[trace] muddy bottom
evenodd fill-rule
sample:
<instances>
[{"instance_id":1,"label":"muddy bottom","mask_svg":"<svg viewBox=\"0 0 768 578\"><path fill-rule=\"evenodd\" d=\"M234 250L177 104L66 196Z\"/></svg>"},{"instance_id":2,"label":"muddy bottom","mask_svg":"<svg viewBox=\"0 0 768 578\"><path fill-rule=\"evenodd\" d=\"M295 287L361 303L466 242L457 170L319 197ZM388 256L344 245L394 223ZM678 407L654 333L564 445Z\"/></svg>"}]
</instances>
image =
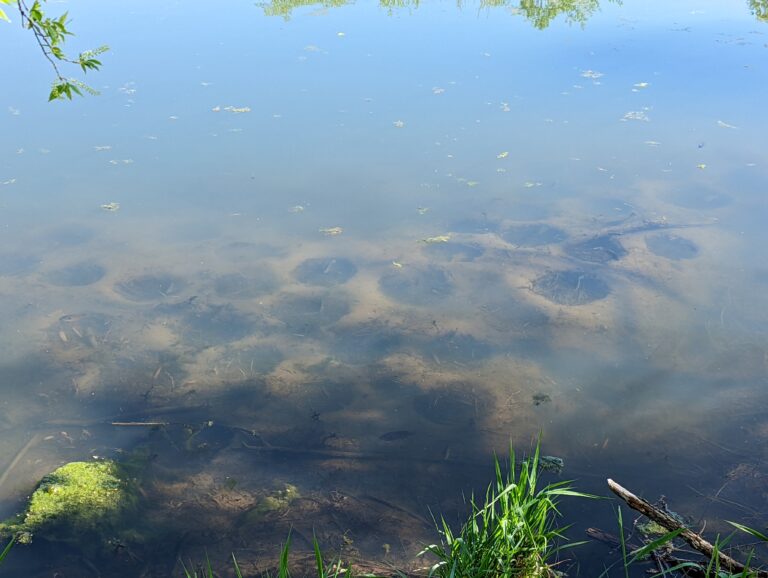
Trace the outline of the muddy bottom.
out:
<instances>
[{"instance_id":1,"label":"muddy bottom","mask_svg":"<svg viewBox=\"0 0 768 578\"><path fill-rule=\"evenodd\" d=\"M17 254L2 254L0 257L0 276L17 276L32 272L38 268L41 262L40 258L31 255Z\"/></svg>"}]
</instances>

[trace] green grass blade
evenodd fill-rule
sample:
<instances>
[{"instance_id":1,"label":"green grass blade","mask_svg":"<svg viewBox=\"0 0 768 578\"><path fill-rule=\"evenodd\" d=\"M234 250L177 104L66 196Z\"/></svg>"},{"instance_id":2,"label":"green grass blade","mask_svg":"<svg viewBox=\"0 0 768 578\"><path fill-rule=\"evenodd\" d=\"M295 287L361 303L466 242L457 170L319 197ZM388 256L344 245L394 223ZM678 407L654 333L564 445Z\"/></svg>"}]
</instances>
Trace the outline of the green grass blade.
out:
<instances>
[{"instance_id":1,"label":"green grass blade","mask_svg":"<svg viewBox=\"0 0 768 578\"><path fill-rule=\"evenodd\" d=\"M734 522L725 520L730 524L740 530L753 536L761 541L768 542L768 536L762 533L757 530L747 526Z\"/></svg>"},{"instance_id":2,"label":"green grass blade","mask_svg":"<svg viewBox=\"0 0 768 578\"><path fill-rule=\"evenodd\" d=\"M319 543L313 531L313 546L316 564L318 578L326 578L326 573L323 561L322 554L320 550Z\"/></svg>"},{"instance_id":3,"label":"green grass blade","mask_svg":"<svg viewBox=\"0 0 768 578\"><path fill-rule=\"evenodd\" d=\"M16 541L16 536L13 536L0 554L0 564L7 557L10 551L14 545Z\"/></svg>"},{"instance_id":4,"label":"green grass blade","mask_svg":"<svg viewBox=\"0 0 768 578\"><path fill-rule=\"evenodd\" d=\"M290 549L291 539L291 535L290 530L285 544L281 552L279 563L278 578L290 578L290 574L288 566L288 558Z\"/></svg>"},{"instance_id":5,"label":"green grass blade","mask_svg":"<svg viewBox=\"0 0 768 578\"><path fill-rule=\"evenodd\" d=\"M639 549L633 552L633 556L628 563L630 565L638 560L645 558L651 552L670 542L686 529L684 528L678 528L678 529L667 533Z\"/></svg>"},{"instance_id":6,"label":"green grass blade","mask_svg":"<svg viewBox=\"0 0 768 578\"><path fill-rule=\"evenodd\" d=\"M232 553L232 556L233 564L236 575L237 578L243 578L242 573L240 569L234 553Z\"/></svg>"}]
</instances>

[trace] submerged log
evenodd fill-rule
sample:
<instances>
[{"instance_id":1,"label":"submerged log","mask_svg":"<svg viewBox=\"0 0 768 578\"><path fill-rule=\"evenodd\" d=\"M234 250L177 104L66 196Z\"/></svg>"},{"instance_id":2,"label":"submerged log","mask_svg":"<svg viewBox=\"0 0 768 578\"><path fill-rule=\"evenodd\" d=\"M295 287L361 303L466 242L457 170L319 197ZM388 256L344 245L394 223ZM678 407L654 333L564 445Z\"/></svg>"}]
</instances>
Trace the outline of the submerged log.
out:
<instances>
[{"instance_id":1,"label":"submerged log","mask_svg":"<svg viewBox=\"0 0 768 578\"><path fill-rule=\"evenodd\" d=\"M716 548L698 534L687 528L667 513L654 506L644 499L639 497L612 480L608 478L607 482L610 489L633 509L641 513L670 531L682 529L679 535L684 540L693 548L711 558L715 556ZM748 569L741 563L717 549L717 556L721 566L733 573L744 573L747 569L748 575L760 578L768 578L768 571L755 569Z\"/></svg>"}]
</instances>

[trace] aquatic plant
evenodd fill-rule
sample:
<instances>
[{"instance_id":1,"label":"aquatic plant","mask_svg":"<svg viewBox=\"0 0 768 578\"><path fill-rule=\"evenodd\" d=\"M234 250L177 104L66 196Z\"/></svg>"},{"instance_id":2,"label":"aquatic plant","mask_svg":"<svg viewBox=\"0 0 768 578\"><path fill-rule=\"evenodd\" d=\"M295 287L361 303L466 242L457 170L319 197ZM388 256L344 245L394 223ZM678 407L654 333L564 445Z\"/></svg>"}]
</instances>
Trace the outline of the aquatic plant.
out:
<instances>
[{"instance_id":1,"label":"aquatic plant","mask_svg":"<svg viewBox=\"0 0 768 578\"><path fill-rule=\"evenodd\" d=\"M552 483L538 490L540 457L538 444L533 457L520 462L518 475L514 451L510 449L508 472L504 476L499 461L495 460L495 481L487 488L483 505L478 504L474 496L470 498L471 515L456 534L443 517L437 525L442 543L429 545L419 555L434 554L439 561L431 567L430 576L457 578L479 576L540 578L556 575L550 562L562 549L580 544L581 542L560 546L557 541L565 539L563 534L567 527L558 527L556 521L559 516L558 501L563 496L594 498L590 495L574 491L567 481Z\"/></svg>"},{"instance_id":2,"label":"aquatic plant","mask_svg":"<svg viewBox=\"0 0 768 578\"><path fill-rule=\"evenodd\" d=\"M119 465L109 459L89 462L72 462L60 467L43 478L32 495L24 512L13 518L0 524L0 536L15 536L20 543L28 543L36 533L49 539L62 540L75 539L82 540L85 535L108 535L107 531L134 499L128 489L128 484Z\"/></svg>"}]
</instances>

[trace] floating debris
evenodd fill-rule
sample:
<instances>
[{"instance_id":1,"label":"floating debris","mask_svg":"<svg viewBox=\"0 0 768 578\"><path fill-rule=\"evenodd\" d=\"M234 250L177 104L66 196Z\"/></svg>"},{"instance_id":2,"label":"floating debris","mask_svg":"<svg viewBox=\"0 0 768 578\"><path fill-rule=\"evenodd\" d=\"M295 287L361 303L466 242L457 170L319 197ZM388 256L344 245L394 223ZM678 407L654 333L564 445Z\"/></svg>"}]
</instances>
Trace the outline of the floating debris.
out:
<instances>
[{"instance_id":1,"label":"floating debris","mask_svg":"<svg viewBox=\"0 0 768 578\"><path fill-rule=\"evenodd\" d=\"M650 84L647 82L641 82L639 83L635 83L633 86L633 91L636 92L639 90L647 88Z\"/></svg>"},{"instance_id":2,"label":"floating debris","mask_svg":"<svg viewBox=\"0 0 768 578\"><path fill-rule=\"evenodd\" d=\"M661 142L650 140L648 141L644 141L644 143L643 144L654 147L660 146L661 144Z\"/></svg>"},{"instance_id":3,"label":"floating debris","mask_svg":"<svg viewBox=\"0 0 768 578\"><path fill-rule=\"evenodd\" d=\"M629 111L622 117L621 121L635 120L648 122L650 120L646 113L648 109L644 109L640 111Z\"/></svg>"},{"instance_id":4,"label":"floating debris","mask_svg":"<svg viewBox=\"0 0 768 578\"><path fill-rule=\"evenodd\" d=\"M699 163L701 164L697 164L696 167L697 168L701 170L702 170L706 169L707 165L703 163Z\"/></svg>"},{"instance_id":5,"label":"floating debris","mask_svg":"<svg viewBox=\"0 0 768 578\"><path fill-rule=\"evenodd\" d=\"M343 233L343 229L337 226L336 227L324 228L319 228L319 232L327 236L337 236Z\"/></svg>"},{"instance_id":6,"label":"floating debris","mask_svg":"<svg viewBox=\"0 0 768 578\"><path fill-rule=\"evenodd\" d=\"M301 205L296 205L292 207L287 210L291 213L301 213L305 211L305 207Z\"/></svg>"},{"instance_id":7,"label":"floating debris","mask_svg":"<svg viewBox=\"0 0 768 578\"><path fill-rule=\"evenodd\" d=\"M99 152L102 151L107 151L112 149L112 146L110 145L105 145L101 146L95 146L93 147L95 151Z\"/></svg>"},{"instance_id":8,"label":"floating debris","mask_svg":"<svg viewBox=\"0 0 768 578\"><path fill-rule=\"evenodd\" d=\"M417 207L417 211L419 215L423 215L427 213L429 210L429 208L425 207Z\"/></svg>"},{"instance_id":9,"label":"floating debris","mask_svg":"<svg viewBox=\"0 0 768 578\"><path fill-rule=\"evenodd\" d=\"M396 128L402 128L405 126L405 122L401 120L397 120L393 122L393 126Z\"/></svg>"},{"instance_id":10,"label":"floating debris","mask_svg":"<svg viewBox=\"0 0 768 578\"><path fill-rule=\"evenodd\" d=\"M393 260L391 264L392 264L392 266L398 269L402 269L403 268L403 264L397 261L395 261Z\"/></svg>"},{"instance_id":11,"label":"floating debris","mask_svg":"<svg viewBox=\"0 0 768 578\"><path fill-rule=\"evenodd\" d=\"M222 110L236 114L247 113L251 112L251 108L246 106L245 107L241 107L227 106Z\"/></svg>"},{"instance_id":12,"label":"floating debris","mask_svg":"<svg viewBox=\"0 0 768 578\"><path fill-rule=\"evenodd\" d=\"M423 242L427 244L441 243L445 243L449 242L451 238L450 234L446 235L441 235L422 239L422 243Z\"/></svg>"},{"instance_id":13,"label":"floating debris","mask_svg":"<svg viewBox=\"0 0 768 578\"><path fill-rule=\"evenodd\" d=\"M104 204L100 205L100 209L110 212L115 212L119 210L120 210L120 204L117 202L111 202Z\"/></svg>"},{"instance_id":14,"label":"floating debris","mask_svg":"<svg viewBox=\"0 0 768 578\"><path fill-rule=\"evenodd\" d=\"M499 153L496 158L499 159L503 159L508 157L509 156L509 152L508 151L504 151L504 152Z\"/></svg>"},{"instance_id":15,"label":"floating debris","mask_svg":"<svg viewBox=\"0 0 768 578\"><path fill-rule=\"evenodd\" d=\"M445 89L440 87L433 87L432 89L432 93L436 95L443 94L445 91Z\"/></svg>"},{"instance_id":16,"label":"floating debris","mask_svg":"<svg viewBox=\"0 0 768 578\"><path fill-rule=\"evenodd\" d=\"M600 72L591 70L584 70L586 71L582 71L581 76L585 78L589 78L594 80L600 78L604 76L604 74Z\"/></svg>"},{"instance_id":17,"label":"floating debris","mask_svg":"<svg viewBox=\"0 0 768 578\"><path fill-rule=\"evenodd\" d=\"M717 123L718 126L724 128L736 129L739 127L723 122L722 120L718 120Z\"/></svg>"}]
</instances>

